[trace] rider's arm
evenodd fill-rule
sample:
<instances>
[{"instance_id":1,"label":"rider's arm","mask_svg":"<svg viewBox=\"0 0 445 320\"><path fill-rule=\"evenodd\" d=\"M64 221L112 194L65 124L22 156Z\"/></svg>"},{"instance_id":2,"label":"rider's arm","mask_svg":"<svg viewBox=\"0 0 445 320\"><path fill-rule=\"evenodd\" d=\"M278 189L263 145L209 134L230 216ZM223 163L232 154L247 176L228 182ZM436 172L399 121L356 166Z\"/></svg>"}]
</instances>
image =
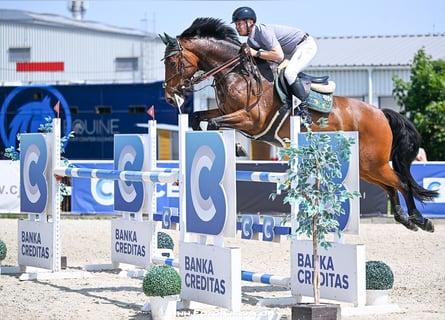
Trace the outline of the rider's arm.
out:
<instances>
[{"instance_id":1,"label":"rider's arm","mask_svg":"<svg viewBox=\"0 0 445 320\"><path fill-rule=\"evenodd\" d=\"M279 63L279 62L283 61L284 57L284 54L280 45L279 45L269 50L271 51L267 51L262 49L256 50L252 48L250 48L252 56L271 61Z\"/></svg>"}]
</instances>

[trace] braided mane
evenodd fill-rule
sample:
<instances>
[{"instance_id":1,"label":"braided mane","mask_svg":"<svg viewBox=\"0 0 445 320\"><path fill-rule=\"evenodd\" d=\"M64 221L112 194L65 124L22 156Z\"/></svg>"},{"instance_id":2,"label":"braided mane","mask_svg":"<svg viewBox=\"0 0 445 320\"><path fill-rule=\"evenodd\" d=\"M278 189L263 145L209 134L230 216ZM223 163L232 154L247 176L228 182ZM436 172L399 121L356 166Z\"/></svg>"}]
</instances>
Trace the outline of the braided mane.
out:
<instances>
[{"instance_id":1,"label":"braided mane","mask_svg":"<svg viewBox=\"0 0 445 320\"><path fill-rule=\"evenodd\" d=\"M240 45L241 44L238 38L236 31L231 27L223 23L221 19L213 18L196 18L190 27L183 31L180 37L186 38L197 37L211 37L220 40L227 40L235 43Z\"/></svg>"}]
</instances>

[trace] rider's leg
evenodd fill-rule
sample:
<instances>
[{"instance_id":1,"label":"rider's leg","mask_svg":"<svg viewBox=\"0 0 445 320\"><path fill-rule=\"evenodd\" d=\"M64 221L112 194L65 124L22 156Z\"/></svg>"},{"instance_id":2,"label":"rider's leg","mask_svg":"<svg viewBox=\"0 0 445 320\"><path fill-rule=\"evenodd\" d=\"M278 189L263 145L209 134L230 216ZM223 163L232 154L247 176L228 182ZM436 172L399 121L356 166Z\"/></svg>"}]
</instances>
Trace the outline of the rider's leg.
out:
<instances>
[{"instance_id":1,"label":"rider's leg","mask_svg":"<svg viewBox=\"0 0 445 320\"><path fill-rule=\"evenodd\" d=\"M298 98L304 103L309 93L310 85L310 81L307 81L298 77L298 73L300 73L311 61L315 55L317 51L317 46L315 40L310 36L297 47L286 68L284 74L292 94Z\"/></svg>"}]
</instances>

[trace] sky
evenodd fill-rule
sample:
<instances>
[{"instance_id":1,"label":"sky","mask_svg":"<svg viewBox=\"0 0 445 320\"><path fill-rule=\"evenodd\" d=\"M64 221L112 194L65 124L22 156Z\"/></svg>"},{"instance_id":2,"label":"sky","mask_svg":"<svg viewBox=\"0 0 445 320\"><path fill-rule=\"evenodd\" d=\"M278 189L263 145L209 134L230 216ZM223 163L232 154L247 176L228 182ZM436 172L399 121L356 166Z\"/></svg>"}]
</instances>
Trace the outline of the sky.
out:
<instances>
[{"instance_id":1,"label":"sky","mask_svg":"<svg viewBox=\"0 0 445 320\"><path fill-rule=\"evenodd\" d=\"M296 0L282 1L278 0L260 1L231 1L227 0L185 1L165 0L161 1L143 0L92 0L86 1L88 8L83 19L121 27L127 27L157 33L167 33L173 36L179 34L189 26L196 17L210 17L219 18L230 24L232 12L239 6L251 6L256 12L259 23L268 23L288 25L298 27L316 37L378 36L387 35L414 35L438 33L445 34L445 0L320 0L316 1L306 0ZM48 13L71 17L71 13L67 9L68 0L0 0L0 8L25 10L33 12Z\"/></svg>"}]
</instances>

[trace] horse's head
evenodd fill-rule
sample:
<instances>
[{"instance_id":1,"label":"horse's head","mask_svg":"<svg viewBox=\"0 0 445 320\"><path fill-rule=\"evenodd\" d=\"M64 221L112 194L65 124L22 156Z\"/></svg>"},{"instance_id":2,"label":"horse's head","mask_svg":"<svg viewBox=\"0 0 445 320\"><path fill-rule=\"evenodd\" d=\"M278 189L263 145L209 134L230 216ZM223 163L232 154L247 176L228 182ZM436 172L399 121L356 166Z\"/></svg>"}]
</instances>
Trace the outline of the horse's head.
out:
<instances>
[{"instance_id":1,"label":"horse's head","mask_svg":"<svg viewBox=\"0 0 445 320\"><path fill-rule=\"evenodd\" d=\"M164 84L166 101L171 104L177 107L181 107L185 94L192 90L191 78L198 70L198 58L190 52L184 49L178 39L170 36L164 32L164 36L160 35L160 37L166 46L164 57L165 73L165 80Z\"/></svg>"}]
</instances>

